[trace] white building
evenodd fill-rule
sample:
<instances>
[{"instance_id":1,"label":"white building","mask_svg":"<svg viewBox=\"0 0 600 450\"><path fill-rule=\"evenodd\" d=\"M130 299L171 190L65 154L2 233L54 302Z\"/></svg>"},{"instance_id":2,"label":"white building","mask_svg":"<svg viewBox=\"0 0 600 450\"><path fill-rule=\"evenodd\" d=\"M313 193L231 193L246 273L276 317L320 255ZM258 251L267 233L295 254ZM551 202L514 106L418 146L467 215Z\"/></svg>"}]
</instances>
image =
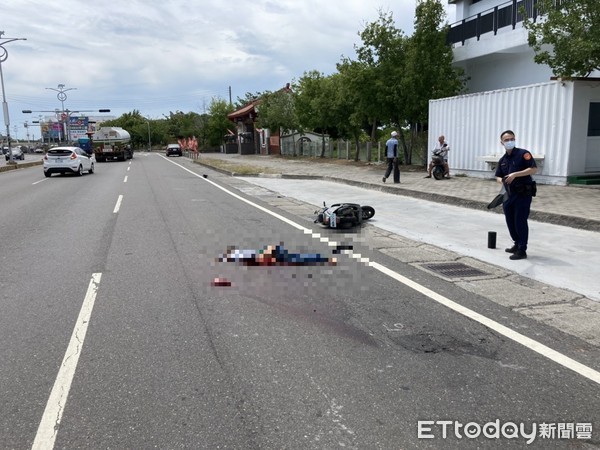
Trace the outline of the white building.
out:
<instances>
[{"instance_id":1,"label":"white building","mask_svg":"<svg viewBox=\"0 0 600 450\"><path fill-rule=\"evenodd\" d=\"M430 102L429 123L429 142L436 142L438 134L445 134L452 147L449 162L453 172L485 177L493 177L492 162L500 157L503 151L499 143L499 133L506 129L512 129L517 134L517 145L530 150L537 158L541 169L536 177L541 182L561 184L600 174L600 79L594 78L566 81L553 79L551 68L534 63L534 53L527 43L527 32L522 25L521 8L525 8L528 17L538 19L537 0L449 0L456 8L456 23L452 24L449 39L453 47L455 66L463 68L469 78L467 85L469 94Z\"/></svg>"}]
</instances>

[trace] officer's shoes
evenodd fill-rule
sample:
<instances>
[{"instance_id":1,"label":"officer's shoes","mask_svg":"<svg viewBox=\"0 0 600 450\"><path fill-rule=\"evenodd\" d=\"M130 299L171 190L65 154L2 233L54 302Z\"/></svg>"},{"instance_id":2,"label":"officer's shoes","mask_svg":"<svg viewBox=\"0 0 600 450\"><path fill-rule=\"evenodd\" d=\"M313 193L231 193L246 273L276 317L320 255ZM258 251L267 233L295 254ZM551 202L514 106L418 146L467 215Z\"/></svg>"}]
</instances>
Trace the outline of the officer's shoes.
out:
<instances>
[{"instance_id":1,"label":"officer's shoes","mask_svg":"<svg viewBox=\"0 0 600 450\"><path fill-rule=\"evenodd\" d=\"M509 259L514 260L526 259L527 257L527 255L525 251L521 250L518 250L512 254L509 258Z\"/></svg>"},{"instance_id":2,"label":"officer's shoes","mask_svg":"<svg viewBox=\"0 0 600 450\"><path fill-rule=\"evenodd\" d=\"M507 248L506 247L505 252L509 253L513 253L513 254L517 252L518 248L519 247L516 244L511 247L512 248Z\"/></svg>"}]
</instances>

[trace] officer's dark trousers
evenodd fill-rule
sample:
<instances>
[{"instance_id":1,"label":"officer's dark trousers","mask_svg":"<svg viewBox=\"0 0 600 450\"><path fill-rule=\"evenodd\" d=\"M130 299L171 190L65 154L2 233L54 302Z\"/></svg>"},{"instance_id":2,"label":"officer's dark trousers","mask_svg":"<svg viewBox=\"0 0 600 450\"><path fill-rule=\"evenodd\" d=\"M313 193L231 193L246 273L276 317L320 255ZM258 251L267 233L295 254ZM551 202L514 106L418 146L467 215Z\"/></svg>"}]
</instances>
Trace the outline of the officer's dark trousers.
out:
<instances>
[{"instance_id":1,"label":"officer's dark trousers","mask_svg":"<svg viewBox=\"0 0 600 450\"><path fill-rule=\"evenodd\" d=\"M511 194L507 200L503 204L503 208L507 225L511 238L520 250L526 251L527 247L529 230L528 227L528 220L532 199L532 195L515 194Z\"/></svg>"},{"instance_id":2,"label":"officer's dark trousers","mask_svg":"<svg viewBox=\"0 0 600 450\"><path fill-rule=\"evenodd\" d=\"M387 168L384 177L388 178L392 172L393 170L393 179L394 183L399 183L400 181L400 172L399 168L398 159L394 163L394 158L387 158Z\"/></svg>"}]
</instances>

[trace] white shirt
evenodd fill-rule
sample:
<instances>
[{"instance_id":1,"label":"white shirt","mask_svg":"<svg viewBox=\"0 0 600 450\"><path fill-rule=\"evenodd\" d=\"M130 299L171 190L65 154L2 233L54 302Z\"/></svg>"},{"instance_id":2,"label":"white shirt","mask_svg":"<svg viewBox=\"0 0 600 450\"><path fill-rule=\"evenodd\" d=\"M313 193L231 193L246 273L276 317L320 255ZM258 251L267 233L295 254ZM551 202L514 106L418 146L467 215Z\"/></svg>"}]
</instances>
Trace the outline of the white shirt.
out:
<instances>
[{"instance_id":1,"label":"white shirt","mask_svg":"<svg viewBox=\"0 0 600 450\"><path fill-rule=\"evenodd\" d=\"M444 149L441 153L441 155L446 162L448 158L448 151L450 150L450 146L448 145L446 141L444 141L441 145L438 140L434 149L434 152L438 150L442 150L442 148Z\"/></svg>"}]
</instances>

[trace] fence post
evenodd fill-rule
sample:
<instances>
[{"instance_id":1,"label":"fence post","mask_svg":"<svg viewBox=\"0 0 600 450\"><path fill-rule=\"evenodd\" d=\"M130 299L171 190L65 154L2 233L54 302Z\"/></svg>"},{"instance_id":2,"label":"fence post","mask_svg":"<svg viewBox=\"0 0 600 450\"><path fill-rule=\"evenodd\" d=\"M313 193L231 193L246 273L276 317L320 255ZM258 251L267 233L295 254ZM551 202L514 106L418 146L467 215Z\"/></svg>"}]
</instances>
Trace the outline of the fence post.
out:
<instances>
[{"instance_id":1,"label":"fence post","mask_svg":"<svg viewBox=\"0 0 600 450\"><path fill-rule=\"evenodd\" d=\"M351 159L349 157L349 144L347 140L346 143L346 158L347 160Z\"/></svg>"}]
</instances>

